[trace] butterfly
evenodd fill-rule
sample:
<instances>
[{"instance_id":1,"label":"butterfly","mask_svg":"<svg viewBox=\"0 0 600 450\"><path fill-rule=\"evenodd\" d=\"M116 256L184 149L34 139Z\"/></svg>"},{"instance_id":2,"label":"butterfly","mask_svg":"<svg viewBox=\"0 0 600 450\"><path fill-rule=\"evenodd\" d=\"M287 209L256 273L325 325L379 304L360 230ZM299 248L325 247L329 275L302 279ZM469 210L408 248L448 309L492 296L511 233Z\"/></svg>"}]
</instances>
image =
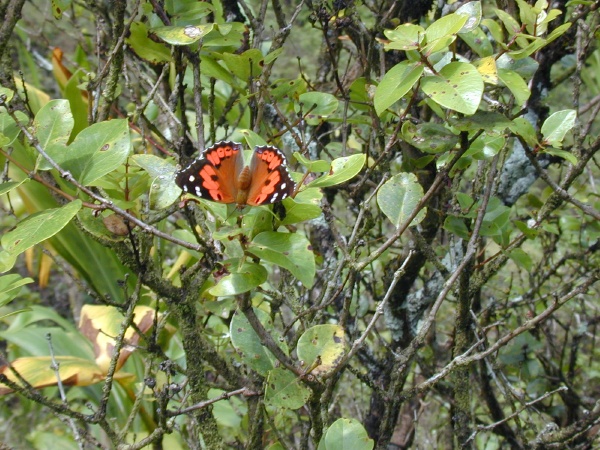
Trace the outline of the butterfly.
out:
<instances>
[{"instance_id":1,"label":"butterfly","mask_svg":"<svg viewBox=\"0 0 600 450\"><path fill-rule=\"evenodd\" d=\"M254 149L249 166L244 165L242 144L222 141L204 150L201 156L185 168L176 173L175 182L184 192L193 194L201 198L221 203L236 203L239 208L246 205L257 206L279 202L291 195L295 189L295 184L288 171L286 159L283 153L275 147L269 146L258 146Z\"/></svg>"}]
</instances>

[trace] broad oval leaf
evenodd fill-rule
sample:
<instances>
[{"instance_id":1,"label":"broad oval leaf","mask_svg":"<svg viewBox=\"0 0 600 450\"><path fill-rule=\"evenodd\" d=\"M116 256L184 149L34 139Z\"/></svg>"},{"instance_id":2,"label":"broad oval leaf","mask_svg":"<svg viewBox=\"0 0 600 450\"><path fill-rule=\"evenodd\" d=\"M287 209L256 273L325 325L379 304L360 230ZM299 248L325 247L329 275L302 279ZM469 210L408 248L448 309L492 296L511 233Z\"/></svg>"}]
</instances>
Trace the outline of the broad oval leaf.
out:
<instances>
[{"instance_id":1,"label":"broad oval leaf","mask_svg":"<svg viewBox=\"0 0 600 450\"><path fill-rule=\"evenodd\" d=\"M308 188L297 194L294 199L285 199L283 203L286 211L285 216L281 221L280 225L285 225L297 223L313 219L319 217L322 213L320 204L323 195L321 190L314 188Z\"/></svg>"},{"instance_id":2,"label":"broad oval leaf","mask_svg":"<svg viewBox=\"0 0 600 450\"><path fill-rule=\"evenodd\" d=\"M401 131L402 137L406 142L427 153L431 153L435 154L451 150L459 142L459 137L453 133L447 128L440 124L429 122L416 125L407 120L403 125Z\"/></svg>"},{"instance_id":3,"label":"broad oval leaf","mask_svg":"<svg viewBox=\"0 0 600 450\"><path fill-rule=\"evenodd\" d=\"M308 114L310 116L326 116L331 114L337 110L339 102L336 97L331 94L322 92L308 92L300 95L298 104L295 105L296 112L302 111L304 114Z\"/></svg>"},{"instance_id":4,"label":"broad oval leaf","mask_svg":"<svg viewBox=\"0 0 600 450\"><path fill-rule=\"evenodd\" d=\"M377 194L377 202L381 210L396 227L398 227L405 222L414 211L417 205L423 196L423 189L417 180L416 176L411 173L401 173L396 175L386 182L380 189ZM423 208L411 222L411 226L417 225L424 219L426 212L426 208Z\"/></svg>"},{"instance_id":5,"label":"broad oval leaf","mask_svg":"<svg viewBox=\"0 0 600 450\"><path fill-rule=\"evenodd\" d=\"M310 187L328 187L343 183L351 179L361 171L366 161L366 155L362 154L357 154L346 157L337 158L332 161L329 174L323 176L315 180L308 185Z\"/></svg>"},{"instance_id":6,"label":"broad oval leaf","mask_svg":"<svg viewBox=\"0 0 600 450\"><path fill-rule=\"evenodd\" d=\"M515 71L504 69L498 69L498 77L502 82L510 91L514 95L517 105L524 105L531 95L531 92L525 80Z\"/></svg>"},{"instance_id":7,"label":"broad oval leaf","mask_svg":"<svg viewBox=\"0 0 600 450\"><path fill-rule=\"evenodd\" d=\"M461 62L452 62L442 68L439 75L435 75L423 77L421 81L421 88L433 101L444 107L466 114L474 114L479 105L483 94L484 84L481 75L473 65Z\"/></svg>"},{"instance_id":8,"label":"broad oval leaf","mask_svg":"<svg viewBox=\"0 0 600 450\"><path fill-rule=\"evenodd\" d=\"M92 342L97 365L104 374L108 372L115 345L115 337L119 334L121 325L124 319L123 315L117 308L101 305L87 305L82 306L79 327L80 331ZM141 337L136 330L144 333L153 327L155 320L155 310L147 306L135 306L133 321L137 330L130 326L126 332L124 338L127 345L122 348L117 363L117 370L123 365L132 352L136 349Z\"/></svg>"},{"instance_id":9,"label":"broad oval leaf","mask_svg":"<svg viewBox=\"0 0 600 450\"><path fill-rule=\"evenodd\" d=\"M31 278L23 278L17 274L8 274L0 277L0 306L4 306L15 298L20 292L22 287L27 284L32 283L34 280Z\"/></svg>"},{"instance_id":10,"label":"broad oval leaf","mask_svg":"<svg viewBox=\"0 0 600 450\"><path fill-rule=\"evenodd\" d=\"M23 184L30 181L30 179L29 178L25 178L19 181L13 181L4 183L0 183L0 195L6 194L7 193L18 187Z\"/></svg>"},{"instance_id":11,"label":"broad oval leaf","mask_svg":"<svg viewBox=\"0 0 600 450\"><path fill-rule=\"evenodd\" d=\"M567 132L571 130L574 126L577 118L577 112L574 110L562 110L554 113L546 119L541 129L542 135L546 144L555 147L560 148Z\"/></svg>"},{"instance_id":12,"label":"broad oval leaf","mask_svg":"<svg viewBox=\"0 0 600 450\"><path fill-rule=\"evenodd\" d=\"M230 72L242 81L246 82L251 78L257 77L261 72L264 60L264 56L260 50L256 49L250 49L241 54L236 54L225 52L220 56L225 63Z\"/></svg>"},{"instance_id":13,"label":"broad oval leaf","mask_svg":"<svg viewBox=\"0 0 600 450\"><path fill-rule=\"evenodd\" d=\"M29 248L53 236L65 227L73 218L82 207L82 202L78 199L60 208L50 209L31 215L19 223L16 228L4 234L0 240L3 250L0 254L0 273L9 270L14 266L17 256Z\"/></svg>"},{"instance_id":14,"label":"broad oval leaf","mask_svg":"<svg viewBox=\"0 0 600 450\"><path fill-rule=\"evenodd\" d=\"M207 292L216 297L231 296L243 293L248 292L262 284L267 280L268 274L267 270L259 264L249 263L244 263L242 267L238 269L234 272L222 277L215 286L211 287Z\"/></svg>"},{"instance_id":15,"label":"broad oval leaf","mask_svg":"<svg viewBox=\"0 0 600 450\"><path fill-rule=\"evenodd\" d=\"M413 50L419 48L420 43L422 42L425 36L425 29L419 25L409 24L403 24L392 30L384 30L384 35L392 42L386 43L385 48L387 50Z\"/></svg>"},{"instance_id":16,"label":"broad oval leaf","mask_svg":"<svg viewBox=\"0 0 600 450\"><path fill-rule=\"evenodd\" d=\"M426 35L427 42L430 43L436 40L453 35L459 32L467 22L469 18L467 15L449 14L437 20L428 27L425 33Z\"/></svg>"},{"instance_id":17,"label":"broad oval leaf","mask_svg":"<svg viewBox=\"0 0 600 450\"><path fill-rule=\"evenodd\" d=\"M21 132L21 130L13 118L7 113L3 112L3 108L0 108L0 147L5 147L12 144ZM14 112L19 123L24 124L28 123L29 119L22 111L18 110Z\"/></svg>"},{"instance_id":18,"label":"broad oval leaf","mask_svg":"<svg viewBox=\"0 0 600 450\"><path fill-rule=\"evenodd\" d=\"M131 156L131 160L146 171L152 180L149 195L149 205L151 209L158 210L165 209L178 199L182 191L173 183L176 167L173 163L163 158L148 154L140 154Z\"/></svg>"},{"instance_id":19,"label":"broad oval leaf","mask_svg":"<svg viewBox=\"0 0 600 450\"><path fill-rule=\"evenodd\" d=\"M265 404L278 408L285 408L293 410L300 408L307 402L312 392L304 385L298 376L287 370L282 368L275 368L269 371L265 385L264 398Z\"/></svg>"},{"instance_id":20,"label":"broad oval leaf","mask_svg":"<svg viewBox=\"0 0 600 450\"><path fill-rule=\"evenodd\" d=\"M374 102L375 109L377 114L381 115L386 109L399 100L415 85L423 72L424 66L419 63L412 63L408 61L403 61L393 67L385 74L375 91Z\"/></svg>"},{"instance_id":21,"label":"broad oval leaf","mask_svg":"<svg viewBox=\"0 0 600 450\"><path fill-rule=\"evenodd\" d=\"M101 381L105 379L105 373L92 361L70 356L55 356L54 361L59 364L59 374L62 384L66 386L87 386ZM39 388L57 385L57 376L55 372L51 367L52 359L50 356L36 356L34 357L22 357L11 362L11 365L32 387ZM20 385L21 382L7 365L0 368L0 374L4 375L11 381ZM0 396L13 391L7 385L0 383Z\"/></svg>"},{"instance_id":22,"label":"broad oval leaf","mask_svg":"<svg viewBox=\"0 0 600 450\"><path fill-rule=\"evenodd\" d=\"M155 28L151 30L154 33L164 41L173 45L189 45L196 42L208 34L214 28L215 24L207 24L203 25L199 25L195 26L191 25L183 26L167 26Z\"/></svg>"},{"instance_id":23,"label":"broad oval leaf","mask_svg":"<svg viewBox=\"0 0 600 450\"><path fill-rule=\"evenodd\" d=\"M149 38L149 31L146 24L140 21L134 21L130 26L130 32L125 41L130 48L141 58L153 64L165 63L170 61L171 55L170 48L162 42L157 42Z\"/></svg>"},{"instance_id":24,"label":"broad oval leaf","mask_svg":"<svg viewBox=\"0 0 600 450\"><path fill-rule=\"evenodd\" d=\"M280 233L267 231L257 235L246 249L251 253L264 260L280 266L288 270L308 288L312 287L314 281L315 271L315 259L310 242L303 235L296 233Z\"/></svg>"},{"instance_id":25,"label":"broad oval leaf","mask_svg":"<svg viewBox=\"0 0 600 450\"><path fill-rule=\"evenodd\" d=\"M323 324L314 326L305 331L298 341L297 350L298 358L304 363L304 368L315 374L322 374L330 372L335 368L345 351L345 335L343 327L333 324Z\"/></svg>"},{"instance_id":26,"label":"broad oval leaf","mask_svg":"<svg viewBox=\"0 0 600 450\"><path fill-rule=\"evenodd\" d=\"M260 374L264 376L273 369L276 359L268 349L262 343L260 339L244 315L237 309L232 318L230 325L230 335L232 344L241 358L243 363L255 370ZM254 311L260 322L282 349L287 355L288 351L284 341L279 338L279 334L275 329L269 316L266 312L255 308Z\"/></svg>"},{"instance_id":27,"label":"broad oval leaf","mask_svg":"<svg viewBox=\"0 0 600 450\"><path fill-rule=\"evenodd\" d=\"M333 423L328 429L324 438L325 450L335 450L339 449L350 450L371 450L374 446L374 441L370 439L366 431L360 422L355 419L340 418Z\"/></svg>"},{"instance_id":28,"label":"broad oval leaf","mask_svg":"<svg viewBox=\"0 0 600 450\"><path fill-rule=\"evenodd\" d=\"M55 155L64 152L74 124L74 120L68 100L60 99L62 100L53 100L44 105L41 110L37 113L33 125L33 130L37 138L40 145L52 158L56 160ZM48 170L52 168L49 162L40 157L39 170Z\"/></svg>"},{"instance_id":29,"label":"broad oval leaf","mask_svg":"<svg viewBox=\"0 0 600 450\"><path fill-rule=\"evenodd\" d=\"M54 155L54 160L63 168L69 171L80 182L85 185L90 185L98 179L116 169L124 163L131 150L128 121L123 118L94 124L80 132L72 143L59 153Z\"/></svg>"},{"instance_id":30,"label":"broad oval leaf","mask_svg":"<svg viewBox=\"0 0 600 450\"><path fill-rule=\"evenodd\" d=\"M467 17L467 21L465 23L459 31L459 33L468 33L473 31L477 28L481 21L482 15L482 9L481 2L477 1L472 1L464 4L460 7L453 13L456 15L463 15Z\"/></svg>"}]
</instances>

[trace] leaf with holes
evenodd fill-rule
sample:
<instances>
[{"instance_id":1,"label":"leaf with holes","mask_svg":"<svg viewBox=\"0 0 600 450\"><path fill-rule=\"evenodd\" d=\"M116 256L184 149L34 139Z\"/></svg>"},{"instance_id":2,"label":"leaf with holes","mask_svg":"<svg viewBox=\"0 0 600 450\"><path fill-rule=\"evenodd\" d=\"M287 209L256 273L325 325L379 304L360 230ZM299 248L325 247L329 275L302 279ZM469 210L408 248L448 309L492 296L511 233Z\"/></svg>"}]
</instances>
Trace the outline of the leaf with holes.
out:
<instances>
[{"instance_id":1,"label":"leaf with holes","mask_svg":"<svg viewBox=\"0 0 600 450\"><path fill-rule=\"evenodd\" d=\"M269 371L265 385L264 398L265 404L278 408L285 408L293 410L300 408L307 402L311 395L311 391L305 387L299 377L286 369L280 368L276 368Z\"/></svg>"},{"instance_id":2,"label":"leaf with holes","mask_svg":"<svg viewBox=\"0 0 600 450\"><path fill-rule=\"evenodd\" d=\"M322 374L330 372L334 369L344 353L345 349L345 337L344 330L341 326L332 324L323 324L314 326L305 331L298 341L297 352L298 358L302 361L306 369L310 369L310 373L317 374Z\"/></svg>"}]
</instances>

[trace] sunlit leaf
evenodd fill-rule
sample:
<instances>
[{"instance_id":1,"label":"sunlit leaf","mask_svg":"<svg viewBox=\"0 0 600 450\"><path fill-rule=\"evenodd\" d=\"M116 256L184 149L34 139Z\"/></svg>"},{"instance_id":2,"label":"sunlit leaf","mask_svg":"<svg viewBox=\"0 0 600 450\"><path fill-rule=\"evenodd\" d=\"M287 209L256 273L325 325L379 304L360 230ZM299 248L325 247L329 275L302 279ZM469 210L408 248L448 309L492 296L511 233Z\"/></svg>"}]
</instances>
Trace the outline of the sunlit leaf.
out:
<instances>
[{"instance_id":1,"label":"sunlit leaf","mask_svg":"<svg viewBox=\"0 0 600 450\"><path fill-rule=\"evenodd\" d=\"M77 213L82 206L81 200L75 200L61 208L49 209L32 215L20 222L16 228L4 234L0 240L3 249L0 253L0 272L4 272L12 268L18 255L19 255L29 248L53 236L65 227Z\"/></svg>"}]
</instances>

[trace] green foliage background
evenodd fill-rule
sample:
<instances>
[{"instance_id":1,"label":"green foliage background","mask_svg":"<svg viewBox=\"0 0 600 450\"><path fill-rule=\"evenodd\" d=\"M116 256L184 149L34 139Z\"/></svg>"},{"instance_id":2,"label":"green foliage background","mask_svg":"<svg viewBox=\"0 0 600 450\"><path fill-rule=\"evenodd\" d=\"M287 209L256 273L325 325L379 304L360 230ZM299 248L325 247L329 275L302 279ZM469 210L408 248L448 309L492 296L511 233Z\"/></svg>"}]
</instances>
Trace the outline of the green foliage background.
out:
<instances>
[{"instance_id":1,"label":"green foliage background","mask_svg":"<svg viewBox=\"0 0 600 450\"><path fill-rule=\"evenodd\" d=\"M271 448L342 449L399 448L594 448L600 418L597 349L600 204L598 193L598 3L582 1L411 3L391 1L189 1L95 2L0 0L0 158L3 163L0 266L0 391L0 427L3 443L14 448ZM294 196L272 206L238 208L183 196L174 175L204 149L222 140L241 142L246 149L268 144L282 149L298 187Z\"/></svg>"}]
</instances>

